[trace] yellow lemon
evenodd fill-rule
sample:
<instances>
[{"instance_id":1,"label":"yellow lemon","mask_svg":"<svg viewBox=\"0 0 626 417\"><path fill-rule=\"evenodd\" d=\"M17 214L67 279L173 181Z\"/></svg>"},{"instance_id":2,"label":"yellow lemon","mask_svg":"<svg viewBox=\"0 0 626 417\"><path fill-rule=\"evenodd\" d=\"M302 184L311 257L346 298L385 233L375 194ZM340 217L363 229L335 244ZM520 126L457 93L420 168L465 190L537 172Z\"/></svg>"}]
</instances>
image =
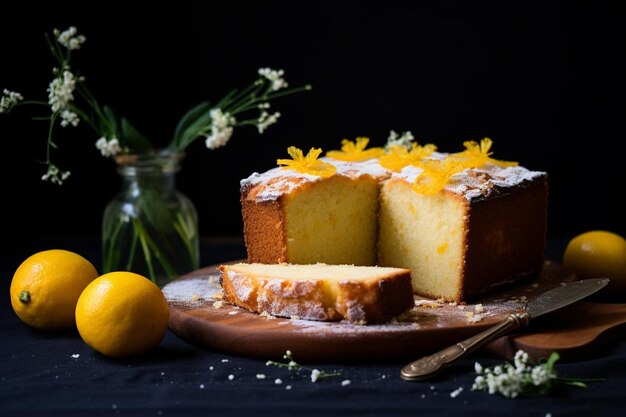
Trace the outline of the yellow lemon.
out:
<instances>
[{"instance_id":1,"label":"yellow lemon","mask_svg":"<svg viewBox=\"0 0 626 417\"><path fill-rule=\"evenodd\" d=\"M32 255L22 262L15 272L11 282L10 293L12 307L20 319L32 327L44 330L64 330L73 328L75 324L75 317L74 313L77 301L83 290L88 284L98 277L98 273L94 266L86 259L79 254L66 250L55 249L38 252Z\"/></svg>"},{"instance_id":2,"label":"yellow lemon","mask_svg":"<svg viewBox=\"0 0 626 417\"><path fill-rule=\"evenodd\" d=\"M619 235L608 231L595 230L580 234L572 239L568 244L564 254L563 263L565 267L572 270L582 279L601 277L607 277L612 279L606 290L617 293L626 293L626 239Z\"/></svg>"},{"instance_id":3,"label":"yellow lemon","mask_svg":"<svg viewBox=\"0 0 626 417\"><path fill-rule=\"evenodd\" d=\"M89 284L80 296L76 308L76 324L81 337L91 347L104 355L112 357L125 357L141 354L158 346L164 336L168 326L169 308L164 296L158 286L148 279L136 273L119 271L104 274Z\"/></svg>"}]
</instances>

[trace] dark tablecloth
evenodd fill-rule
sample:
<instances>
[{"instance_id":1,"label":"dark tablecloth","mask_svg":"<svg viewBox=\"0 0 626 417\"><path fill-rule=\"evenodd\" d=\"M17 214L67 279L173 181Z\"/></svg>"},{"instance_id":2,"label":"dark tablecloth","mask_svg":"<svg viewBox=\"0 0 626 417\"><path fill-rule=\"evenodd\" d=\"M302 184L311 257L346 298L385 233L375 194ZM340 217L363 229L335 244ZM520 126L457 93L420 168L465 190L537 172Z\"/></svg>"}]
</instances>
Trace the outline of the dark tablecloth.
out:
<instances>
[{"instance_id":1,"label":"dark tablecloth","mask_svg":"<svg viewBox=\"0 0 626 417\"><path fill-rule=\"evenodd\" d=\"M169 332L157 350L141 357L130 359L109 359L95 352L82 341L77 333L51 334L33 330L21 322L11 309L8 290L13 273L21 261L36 251L56 247L77 251L92 260L99 260L97 240L87 238L48 238L33 241L30 247L16 248L2 254L1 266L2 286L0 300L0 415L12 416L29 415L89 416L94 415L156 416L195 415L244 416L319 415L398 416L485 416L489 415L560 416L568 415L599 416L625 415L626 379L626 340L611 342L601 353L577 362L557 362L557 370L561 376L584 378L603 377L600 381L590 382L587 389L569 388L546 397L511 399L470 390L474 379L473 366L475 360L486 366L503 362L480 351L460 361L436 379L420 382L407 382L400 379L399 371L404 361L377 363L325 363L303 364L326 371L340 370L341 376L311 382L310 371L296 372L268 365L264 361L196 348ZM203 240L202 263L208 265L246 256L240 240ZM548 257L561 259L564 243L556 239L548 247ZM464 388L457 397L450 396L457 388Z\"/></svg>"}]
</instances>

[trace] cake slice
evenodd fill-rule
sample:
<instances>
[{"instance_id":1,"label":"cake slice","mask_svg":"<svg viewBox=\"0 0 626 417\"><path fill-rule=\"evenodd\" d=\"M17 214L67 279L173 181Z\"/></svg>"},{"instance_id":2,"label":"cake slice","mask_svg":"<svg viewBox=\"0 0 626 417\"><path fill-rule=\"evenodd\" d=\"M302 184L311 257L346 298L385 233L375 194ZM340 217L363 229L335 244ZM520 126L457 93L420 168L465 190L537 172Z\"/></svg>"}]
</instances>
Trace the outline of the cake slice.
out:
<instances>
[{"instance_id":1,"label":"cake slice","mask_svg":"<svg viewBox=\"0 0 626 417\"><path fill-rule=\"evenodd\" d=\"M226 301L253 312L270 314L276 316L322 321L336 321L345 320L355 323L380 323L385 322L411 308L414 304L410 270L401 268L367 266L312 264L305 265L283 264L238 263L220 266L220 279Z\"/></svg>"}]
</instances>

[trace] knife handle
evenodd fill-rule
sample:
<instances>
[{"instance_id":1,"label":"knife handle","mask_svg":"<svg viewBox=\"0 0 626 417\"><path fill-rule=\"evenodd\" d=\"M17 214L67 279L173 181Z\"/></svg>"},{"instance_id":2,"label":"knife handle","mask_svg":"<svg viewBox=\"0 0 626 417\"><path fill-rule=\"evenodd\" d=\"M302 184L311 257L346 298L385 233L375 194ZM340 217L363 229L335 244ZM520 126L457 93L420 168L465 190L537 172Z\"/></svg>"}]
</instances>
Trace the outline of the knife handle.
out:
<instances>
[{"instance_id":1,"label":"knife handle","mask_svg":"<svg viewBox=\"0 0 626 417\"><path fill-rule=\"evenodd\" d=\"M403 367L401 371L401 378L405 380L412 381L429 378L437 373L445 366L463 357L484 345L512 331L528 325L530 318L528 313L522 314L514 314L510 315L502 322L478 334L435 353L412 362Z\"/></svg>"}]
</instances>

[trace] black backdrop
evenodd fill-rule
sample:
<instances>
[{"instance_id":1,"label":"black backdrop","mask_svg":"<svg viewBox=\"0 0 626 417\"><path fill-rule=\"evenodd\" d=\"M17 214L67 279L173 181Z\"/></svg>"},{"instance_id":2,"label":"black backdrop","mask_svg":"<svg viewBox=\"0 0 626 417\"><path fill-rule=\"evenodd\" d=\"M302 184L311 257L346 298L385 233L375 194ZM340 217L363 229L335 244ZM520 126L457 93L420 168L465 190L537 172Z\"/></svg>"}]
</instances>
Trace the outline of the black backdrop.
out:
<instances>
[{"instance_id":1,"label":"black backdrop","mask_svg":"<svg viewBox=\"0 0 626 417\"><path fill-rule=\"evenodd\" d=\"M187 108L205 99L216 100L233 87L245 85L256 77L258 67L284 68L290 85L312 84L315 90L278 100L272 106L284 116L262 136L250 127L238 128L227 147L208 151L200 139L190 147L177 180L179 188L193 200L199 210L201 235L241 235L239 179L274 166L288 146L338 148L342 138L369 136L374 144L383 144L390 130L411 130L420 142L435 142L443 152L461 150L463 140L492 137L496 158L519 161L529 168L548 171L551 180L549 234L568 238L584 230L602 228L626 234L620 196L625 178L622 149L625 133L626 17L617 3L428 1L407 5L390 2L276 2L272 1L176 2L161 7L108 2L18 4L3 12L0 27L0 87L18 91L30 98L45 98L53 64L42 33L75 25L88 39L73 63L88 79L89 86L99 99L130 119L147 136L162 146L169 140L177 120ZM103 207L120 188L113 161L102 158L94 146L97 136L85 126L56 130L58 149L54 155L60 166L73 172L69 180L61 187L40 181L44 168L35 161L44 158L47 123L30 121L31 111L24 107L7 116L0 115L0 166L2 182L2 246L24 245L36 236L54 234L98 234Z\"/></svg>"}]
</instances>

